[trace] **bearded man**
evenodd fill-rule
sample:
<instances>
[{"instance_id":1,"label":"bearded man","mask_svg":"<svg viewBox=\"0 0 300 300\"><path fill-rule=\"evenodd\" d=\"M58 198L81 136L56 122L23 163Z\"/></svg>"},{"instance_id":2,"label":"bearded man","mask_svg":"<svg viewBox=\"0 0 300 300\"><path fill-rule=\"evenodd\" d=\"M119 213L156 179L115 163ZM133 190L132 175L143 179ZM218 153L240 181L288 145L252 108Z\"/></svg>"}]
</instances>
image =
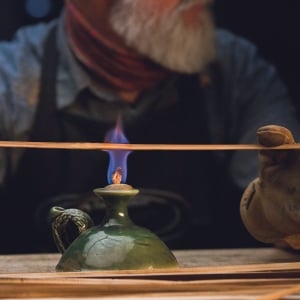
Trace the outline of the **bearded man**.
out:
<instances>
[{"instance_id":1,"label":"bearded man","mask_svg":"<svg viewBox=\"0 0 300 300\"><path fill-rule=\"evenodd\" d=\"M115 126L116 121L121 115L125 135L131 143L215 144L256 143L256 130L263 125L276 124L292 129L296 138L300 138L300 127L286 90L273 67L258 56L256 49L251 43L224 30L215 29L211 10L212 0L66 0L61 16L48 24L42 24L21 28L12 41L0 43L0 138L6 140L102 142L108 130ZM172 248L227 247L257 245L244 228L240 218L239 203L243 190L258 174L257 153L244 151L226 152L135 151L129 155L127 183L141 190L129 209L133 221L154 231ZM2 253L48 251L53 244L47 218L50 206L56 205L81 208L92 214L95 219L102 219L103 205L90 195L94 188L106 185L107 153L99 151L88 151L0 149L0 180L2 184L1 203L3 213L1 219ZM259 194L254 197L254 187L250 184L242 200L242 216L250 232L259 230L255 225L256 209L262 198ZM276 127L263 131L261 141L267 144L283 132ZM270 239L254 234L258 239L272 243L284 236L279 234ZM260 220L265 218L259 207ZM280 139L270 144L281 144Z\"/></svg>"}]
</instances>

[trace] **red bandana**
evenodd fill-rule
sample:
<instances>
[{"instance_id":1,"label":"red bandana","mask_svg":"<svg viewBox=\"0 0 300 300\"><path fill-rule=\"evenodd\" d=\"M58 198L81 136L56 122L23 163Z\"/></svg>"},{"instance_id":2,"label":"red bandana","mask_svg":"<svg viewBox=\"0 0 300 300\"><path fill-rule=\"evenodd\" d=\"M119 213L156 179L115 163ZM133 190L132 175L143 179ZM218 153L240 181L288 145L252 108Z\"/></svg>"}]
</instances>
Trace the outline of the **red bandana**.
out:
<instances>
[{"instance_id":1,"label":"red bandana","mask_svg":"<svg viewBox=\"0 0 300 300\"><path fill-rule=\"evenodd\" d=\"M140 55L134 51L125 47L119 48L93 28L82 15L77 7L69 0L66 5L65 20L65 26L67 33L70 38L71 45L76 57L80 60L93 76L100 78L103 82L120 91L129 92L134 92L152 88L165 78L170 72L146 58Z\"/></svg>"}]
</instances>

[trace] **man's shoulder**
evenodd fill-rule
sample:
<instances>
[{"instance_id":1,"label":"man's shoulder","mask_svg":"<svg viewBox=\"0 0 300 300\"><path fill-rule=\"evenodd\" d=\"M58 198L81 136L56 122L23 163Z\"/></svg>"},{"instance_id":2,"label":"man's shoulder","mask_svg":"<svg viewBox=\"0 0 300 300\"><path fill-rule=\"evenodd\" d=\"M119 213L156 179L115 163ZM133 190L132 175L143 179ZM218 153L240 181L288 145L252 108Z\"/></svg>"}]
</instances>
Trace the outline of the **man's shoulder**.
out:
<instances>
[{"instance_id":1,"label":"man's shoulder","mask_svg":"<svg viewBox=\"0 0 300 300\"><path fill-rule=\"evenodd\" d=\"M45 24L40 24L22 27L15 34L10 41L0 41L0 107L3 100L9 104L16 100L19 104L24 102L36 103L39 86L38 86L40 75L42 56L43 58L43 44L51 29L55 25L55 21ZM16 107L16 105L11 105L11 107Z\"/></svg>"},{"instance_id":2,"label":"man's shoulder","mask_svg":"<svg viewBox=\"0 0 300 300\"><path fill-rule=\"evenodd\" d=\"M50 31L57 23L57 20L54 20L48 23L39 23L37 24L24 26L18 29L14 35L11 40L7 41L0 42L0 52L10 47L15 47L27 49L36 54L40 54L42 50L41 46L44 42Z\"/></svg>"},{"instance_id":3,"label":"man's shoulder","mask_svg":"<svg viewBox=\"0 0 300 300\"><path fill-rule=\"evenodd\" d=\"M217 46L221 48L239 47L244 47L248 48L249 47L251 48L256 47L255 44L248 39L242 36L232 32L230 30L218 28L216 31L216 38Z\"/></svg>"},{"instance_id":4,"label":"man's shoulder","mask_svg":"<svg viewBox=\"0 0 300 300\"><path fill-rule=\"evenodd\" d=\"M12 39L0 42L0 77L10 79L15 78L14 82L17 80L23 80L23 76L31 76L36 73L39 72L40 64L43 54L43 44L51 29L56 23L56 21L52 21L44 24L39 24L21 27L21 28L17 30Z\"/></svg>"},{"instance_id":5,"label":"man's shoulder","mask_svg":"<svg viewBox=\"0 0 300 300\"><path fill-rule=\"evenodd\" d=\"M256 51L257 49L256 45L248 39L242 36L232 32L226 29L222 29L218 28L216 31L216 42L218 54L222 57L222 56L234 53L241 55L242 53L246 54L247 53L252 53Z\"/></svg>"}]
</instances>

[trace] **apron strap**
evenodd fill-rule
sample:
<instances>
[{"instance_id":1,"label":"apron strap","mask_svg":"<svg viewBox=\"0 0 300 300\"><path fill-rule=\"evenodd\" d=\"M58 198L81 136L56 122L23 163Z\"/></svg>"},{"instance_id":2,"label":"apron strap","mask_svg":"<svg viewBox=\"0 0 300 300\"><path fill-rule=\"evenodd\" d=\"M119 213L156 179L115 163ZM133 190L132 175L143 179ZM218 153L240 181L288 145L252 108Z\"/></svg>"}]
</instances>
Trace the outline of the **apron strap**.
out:
<instances>
[{"instance_id":1,"label":"apron strap","mask_svg":"<svg viewBox=\"0 0 300 300\"><path fill-rule=\"evenodd\" d=\"M45 141L45 132L49 133L47 137L53 140L57 139L56 132L55 128L48 128L54 124L53 119L57 110L56 105L56 80L58 60L58 53L56 43L57 33L57 28L58 27L54 26L49 33L49 34L45 41L44 48L44 54L42 58L42 63L41 76L39 98L33 129L31 133L30 140L35 141Z\"/></svg>"},{"instance_id":2,"label":"apron strap","mask_svg":"<svg viewBox=\"0 0 300 300\"><path fill-rule=\"evenodd\" d=\"M55 25L50 31L48 36L45 41L44 46L44 53L42 59L40 87L39 97L33 125L29 138L30 141L60 141L61 137L61 123L58 117L56 102L56 81L58 60L59 58L56 41L57 35L57 28ZM48 189L55 192L59 191L60 186L63 178L62 169L64 150L34 149L25 150L23 157L20 162L17 172L17 178L19 185L25 178L29 178L26 187L28 187L29 195L33 189L35 195L39 198L46 194L43 177L47 174L47 183ZM34 200L39 201L40 199Z\"/></svg>"},{"instance_id":3,"label":"apron strap","mask_svg":"<svg viewBox=\"0 0 300 300\"><path fill-rule=\"evenodd\" d=\"M45 177L48 189L58 190L63 175L60 170L63 159L58 151L35 149L29 149L24 151L16 170L16 171L7 178L7 184L4 188L3 193L2 209L8 213L3 213L0 222L0 234L6 242L1 245L1 253L16 253L21 250L25 252L37 251L40 236L34 223L34 217L36 206L41 200L45 191ZM44 52L42 60L40 89L39 100L32 129L29 138L32 141L55 141L59 140L59 123L56 116L56 74L58 59L58 54L56 46L56 26L50 30L44 44ZM44 157L48 157L47 161Z\"/></svg>"}]
</instances>

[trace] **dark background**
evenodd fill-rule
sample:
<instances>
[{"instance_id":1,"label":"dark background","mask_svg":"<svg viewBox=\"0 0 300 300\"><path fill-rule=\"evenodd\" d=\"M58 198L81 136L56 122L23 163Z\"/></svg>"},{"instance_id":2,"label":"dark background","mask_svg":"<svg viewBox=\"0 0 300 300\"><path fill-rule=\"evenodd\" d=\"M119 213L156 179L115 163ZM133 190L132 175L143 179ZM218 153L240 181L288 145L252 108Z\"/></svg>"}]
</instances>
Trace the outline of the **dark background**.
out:
<instances>
[{"instance_id":1,"label":"dark background","mask_svg":"<svg viewBox=\"0 0 300 300\"><path fill-rule=\"evenodd\" d=\"M227 28L234 32L247 38L256 44L264 58L274 64L277 68L281 77L287 85L291 95L300 112L300 86L298 83L298 71L300 64L300 59L298 53L300 53L300 20L299 16L300 10L300 0L215 0L215 9L217 25ZM7 39L11 38L16 29L22 25L31 24L42 21L47 21L58 15L63 4L63 0L0 0L0 39Z\"/></svg>"},{"instance_id":2,"label":"dark background","mask_svg":"<svg viewBox=\"0 0 300 300\"><path fill-rule=\"evenodd\" d=\"M300 113L300 85L298 81L298 76L300 64L300 20L299 16L300 8L300 0L286 0L282 1L278 0L216 0L215 10L217 24L247 38L256 44L263 57L276 66L281 77L289 88L289 91Z\"/></svg>"}]
</instances>

